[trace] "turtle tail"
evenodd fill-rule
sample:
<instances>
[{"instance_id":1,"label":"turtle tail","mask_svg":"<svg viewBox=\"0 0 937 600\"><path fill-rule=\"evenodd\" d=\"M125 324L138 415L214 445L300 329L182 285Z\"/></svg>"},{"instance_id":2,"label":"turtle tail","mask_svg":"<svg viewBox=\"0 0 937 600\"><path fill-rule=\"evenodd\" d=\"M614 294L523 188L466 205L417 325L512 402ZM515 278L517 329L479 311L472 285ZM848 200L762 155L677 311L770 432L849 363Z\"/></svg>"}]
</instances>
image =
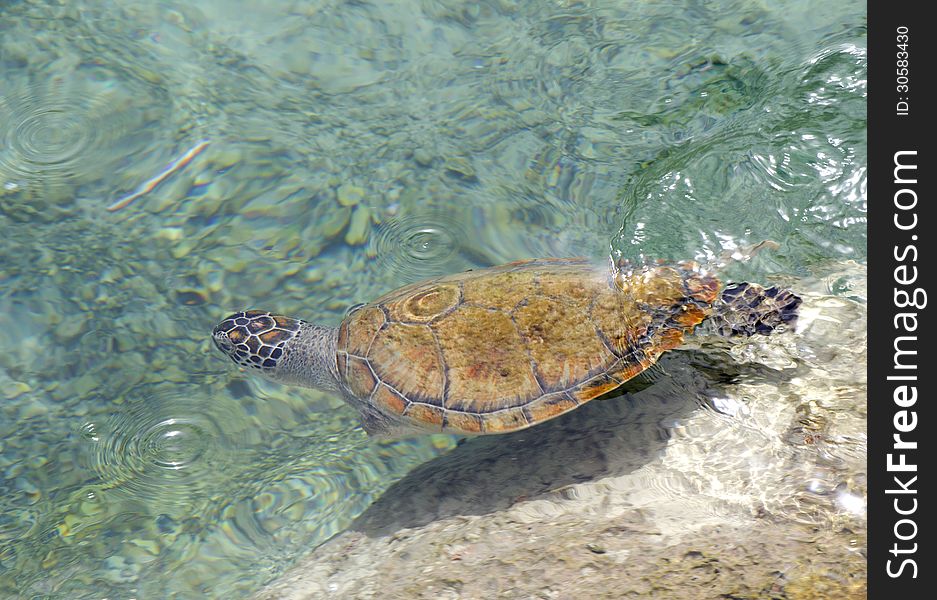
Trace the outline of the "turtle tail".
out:
<instances>
[{"instance_id":1,"label":"turtle tail","mask_svg":"<svg viewBox=\"0 0 937 600\"><path fill-rule=\"evenodd\" d=\"M723 291L720 298L714 305L712 320L718 333L725 336L752 336L756 334L768 335L777 330L782 330L795 324L798 312L802 299L791 291L776 287L764 288L760 285L748 283L728 284Z\"/></svg>"}]
</instances>

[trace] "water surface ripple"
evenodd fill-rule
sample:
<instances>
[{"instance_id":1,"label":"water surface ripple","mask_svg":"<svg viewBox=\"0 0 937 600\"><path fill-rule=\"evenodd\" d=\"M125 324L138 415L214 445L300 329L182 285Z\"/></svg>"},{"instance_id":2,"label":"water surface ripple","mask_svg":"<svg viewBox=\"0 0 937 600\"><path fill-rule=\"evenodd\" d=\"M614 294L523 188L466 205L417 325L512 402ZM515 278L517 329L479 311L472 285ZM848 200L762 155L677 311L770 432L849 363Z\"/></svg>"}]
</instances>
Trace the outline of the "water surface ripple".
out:
<instances>
[{"instance_id":1,"label":"water surface ripple","mask_svg":"<svg viewBox=\"0 0 937 600\"><path fill-rule=\"evenodd\" d=\"M458 270L466 264L460 256L460 249L464 247L466 236L462 226L454 218L443 213L426 215L418 214L392 217L383 222L378 228L369 252L375 255L381 269L385 269L392 278L404 282L410 282Z\"/></svg>"},{"instance_id":2,"label":"water surface ripple","mask_svg":"<svg viewBox=\"0 0 937 600\"><path fill-rule=\"evenodd\" d=\"M43 83L12 82L0 91L0 179L8 191L34 187L38 190L89 182L106 176L121 164L124 157L146 151L154 132L147 132L149 124L166 116L166 104L159 89L149 89L145 82L120 76L119 72L96 66L83 66L64 74L47 75Z\"/></svg>"},{"instance_id":3,"label":"water surface ripple","mask_svg":"<svg viewBox=\"0 0 937 600\"><path fill-rule=\"evenodd\" d=\"M162 395L145 397L134 401L132 405L100 422L88 422L81 426L81 434L90 447L86 448L89 467L97 473L102 485L128 497L145 498L153 502L167 502L171 505L195 502L208 491L208 487L223 483L218 476L229 472L227 466L238 454L238 445L228 438L215 411L196 406L184 397Z\"/></svg>"}]
</instances>

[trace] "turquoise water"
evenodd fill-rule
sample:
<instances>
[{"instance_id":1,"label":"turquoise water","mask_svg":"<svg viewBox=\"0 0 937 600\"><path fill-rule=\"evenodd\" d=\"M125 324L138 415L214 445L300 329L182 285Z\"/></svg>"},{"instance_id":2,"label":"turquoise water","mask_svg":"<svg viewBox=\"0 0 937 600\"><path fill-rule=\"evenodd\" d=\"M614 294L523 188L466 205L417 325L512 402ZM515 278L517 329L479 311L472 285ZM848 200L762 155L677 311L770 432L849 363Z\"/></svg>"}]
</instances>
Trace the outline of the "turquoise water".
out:
<instances>
[{"instance_id":1,"label":"turquoise water","mask_svg":"<svg viewBox=\"0 0 937 600\"><path fill-rule=\"evenodd\" d=\"M266 384L238 373L210 346L210 327L231 311L256 305L335 325L350 305L422 277L538 256L693 258L712 264L769 238L779 247L725 267L730 276L766 281L815 276L833 264L864 263L866 252L865 3L657 2L318 2L4 2L0 11L0 490L0 596L48 598L245 596L288 566L296 556L342 530L392 484L416 467L455 448L456 440L443 436L371 443L336 397ZM861 301L861 295L834 280L827 292ZM859 443L839 451L861 454Z\"/></svg>"}]
</instances>

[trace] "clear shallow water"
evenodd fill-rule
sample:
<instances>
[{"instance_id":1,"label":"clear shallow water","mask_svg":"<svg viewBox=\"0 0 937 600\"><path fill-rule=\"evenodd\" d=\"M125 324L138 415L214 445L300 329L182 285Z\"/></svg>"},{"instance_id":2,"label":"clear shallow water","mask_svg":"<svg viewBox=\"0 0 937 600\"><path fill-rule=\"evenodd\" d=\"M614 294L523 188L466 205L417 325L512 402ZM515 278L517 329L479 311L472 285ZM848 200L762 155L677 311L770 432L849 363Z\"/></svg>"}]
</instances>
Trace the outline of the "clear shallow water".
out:
<instances>
[{"instance_id":1,"label":"clear shallow water","mask_svg":"<svg viewBox=\"0 0 937 600\"><path fill-rule=\"evenodd\" d=\"M381 2L373 3L203 2L5 2L0 21L0 358L0 595L45 597L244 595L287 565L292 557L345 527L394 481L455 445L450 437L426 438L381 445L368 443L350 412L328 396L279 388L239 376L210 346L207 333L220 316L245 306L264 306L335 325L349 305L421 277L532 256L696 257L708 263L769 238L781 247L726 268L732 277L763 280L824 276L830 264L865 258L865 57L864 4L648 3ZM863 454L860 429L852 440L796 454L804 474L787 482L795 490L822 490L803 512L778 508L787 518L829 523L840 512L827 489L856 474L841 472L843 460ZM202 142L208 144L155 188L118 210L108 212ZM805 427L849 410L848 398L804 408ZM831 280L827 292L862 301L862 293ZM823 356L802 356L808 367L822 364ZM705 444L711 434L704 426L693 434ZM730 475L737 466L729 461L716 472ZM827 463L816 476L817 452Z\"/></svg>"}]
</instances>

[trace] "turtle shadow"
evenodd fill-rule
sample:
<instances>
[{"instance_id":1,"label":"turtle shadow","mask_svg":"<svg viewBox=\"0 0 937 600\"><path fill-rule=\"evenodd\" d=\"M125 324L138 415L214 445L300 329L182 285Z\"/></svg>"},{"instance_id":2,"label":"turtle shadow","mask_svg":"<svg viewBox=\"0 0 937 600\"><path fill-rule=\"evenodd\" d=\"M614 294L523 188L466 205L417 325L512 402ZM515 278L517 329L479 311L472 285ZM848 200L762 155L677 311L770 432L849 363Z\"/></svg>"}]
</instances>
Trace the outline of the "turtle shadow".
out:
<instances>
[{"instance_id":1,"label":"turtle shadow","mask_svg":"<svg viewBox=\"0 0 937 600\"><path fill-rule=\"evenodd\" d=\"M353 522L350 528L372 537L383 537L401 529L421 527L434 521L457 516L485 515L506 509L518 502L554 492L568 485L628 474L659 458L668 444L670 428L688 417L721 392L722 384L690 364L691 356L685 353L674 353L663 358L660 363L666 374L642 391L595 400L563 416L516 433L467 439L450 452L418 467L393 485Z\"/></svg>"}]
</instances>

